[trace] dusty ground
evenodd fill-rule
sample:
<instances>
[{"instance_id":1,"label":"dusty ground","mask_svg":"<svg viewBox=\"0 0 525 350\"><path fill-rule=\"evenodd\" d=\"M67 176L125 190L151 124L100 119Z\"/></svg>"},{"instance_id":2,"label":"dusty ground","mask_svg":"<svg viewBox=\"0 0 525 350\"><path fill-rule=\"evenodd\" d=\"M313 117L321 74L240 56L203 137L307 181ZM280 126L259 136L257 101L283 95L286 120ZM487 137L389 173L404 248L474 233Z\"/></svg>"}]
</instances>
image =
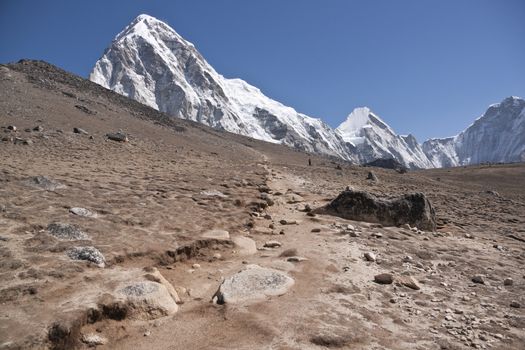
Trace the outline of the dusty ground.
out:
<instances>
[{"instance_id":1,"label":"dusty ground","mask_svg":"<svg viewBox=\"0 0 525 350\"><path fill-rule=\"evenodd\" d=\"M0 126L16 125L18 131L1 130L1 136L32 140L30 145L0 142L0 349L29 348L88 348L80 339L83 334L96 333L108 341L100 349L458 349L466 348L517 349L525 348L525 249L525 165L520 164L417 171L401 174L389 170L373 169L380 181L365 180L370 169L343 164L339 170L332 160L214 130L187 121L171 121L159 113L44 64L29 63L0 68ZM306 204L316 208L336 196L346 185L387 197L414 191L424 192L435 206L438 222L438 232L415 232L404 228L386 227L327 216L308 216L303 210ZM156 267L177 290L183 302L175 315L147 321L90 317L88 310L96 308L98 299L124 282L138 278L146 267ZM222 280L243 268L248 262L285 271L296 280L289 293L255 303L216 305L210 301ZM232 237L248 236L262 249L243 257L232 243L201 238L208 229L227 229ZM93 245L105 254L106 268L70 259L64 252L77 245ZM61 241L48 234L46 227L54 222L75 224L90 236L86 241ZM376 274L385 272L414 278L422 289L414 290L398 284L382 285L372 282ZM67 186L50 192L27 184L33 176L46 176ZM121 129L129 135L129 143L109 142L103 135ZM53 324L67 324L69 332L57 340L48 336ZM71 207L85 207L98 214L96 218L79 217L68 212ZM261 209L261 192L267 186L276 204ZM308 260L292 263L280 254L289 249ZM278 240L283 246L274 249L261 248L269 240ZM483 275L485 285L471 282L474 275ZM73 134L73 127L85 129L90 135ZM366 261L364 253L373 252L377 261ZM43 131L23 131L41 124ZM513 285L503 285L506 278L512 278ZM297 223L281 225L282 218ZM310 156L314 166L306 166ZM346 230L348 223L356 230Z\"/></svg>"}]
</instances>

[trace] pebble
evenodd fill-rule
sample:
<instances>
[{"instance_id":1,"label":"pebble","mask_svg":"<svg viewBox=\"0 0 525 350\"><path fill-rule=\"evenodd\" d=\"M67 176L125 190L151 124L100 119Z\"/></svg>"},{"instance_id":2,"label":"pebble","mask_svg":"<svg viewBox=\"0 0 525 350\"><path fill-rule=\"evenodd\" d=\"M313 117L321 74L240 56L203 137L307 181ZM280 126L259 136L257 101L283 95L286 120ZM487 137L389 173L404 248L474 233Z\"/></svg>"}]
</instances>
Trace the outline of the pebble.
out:
<instances>
[{"instance_id":1,"label":"pebble","mask_svg":"<svg viewBox=\"0 0 525 350\"><path fill-rule=\"evenodd\" d=\"M472 282L479 284L485 284L485 282L483 276L479 275L475 275L477 276L473 276L471 280L472 280Z\"/></svg>"},{"instance_id":2,"label":"pebble","mask_svg":"<svg viewBox=\"0 0 525 350\"><path fill-rule=\"evenodd\" d=\"M103 337L96 334L91 333L89 334L84 334L81 339L83 343L87 344L88 346L92 347L100 345L103 345L107 343L107 339Z\"/></svg>"},{"instance_id":3,"label":"pebble","mask_svg":"<svg viewBox=\"0 0 525 350\"><path fill-rule=\"evenodd\" d=\"M300 262L308 260L307 258L299 256L291 256L293 257L288 257L287 260L289 262Z\"/></svg>"},{"instance_id":4,"label":"pebble","mask_svg":"<svg viewBox=\"0 0 525 350\"><path fill-rule=\"evenodd\" d=\"M368 261L374 262L376 261L376 257L374 253L370 252L366 252L364 255L365 259Z\"/></svg>"},{"instance_id":5,"label":"pebble","mask_svg":"<svg viewBox=\"0 0 525 350\"><path fill-rule=\"evenodd\" d=\"M85 130L81 128L75 127L74 126L73 131L74 133L79 134L87 135L89 133Z\"/></svg>"},{"instance_id":6,"label":"pebble","mask_svg":"<svg viewBox=\"0 0 525 350\"><path fill-rule=\"evenodd\" d=\"M201 267L201 265L197 263L194 263L192 266L193 269L200 269Z\"/></svg>"},{"instance_id":7,"label":"pebble","mask_svg":"<svg viewBox=\"0 0 525 350\"><path fill-rule=\"evenodd\" d=\"M282 245L282 243L272 240L274 241L268 241L264 243L263 247L268 248L274 248L281 247Z\"/></svg>"},{"instance_id":8,"label":"pebble","mask_svg":"<svg viewBox=\"0 0 525 350\"><path fill-rule=\"evenodd\" d=\"M402 285L414 290L420 290L421 288L420 286L414 278L409 276L400 276L402 277L398 277L398 282Z\"/></svg>"},{"instance_id":9,"label":"pebble","mask_svg":"<svg viewBox=\"0 0 525 350\"><path fill-rule=\"evenodd\" d=\"M319 228L314 228L310 231L313 233L316 233L321 232L321 229Z\"/></svg>"},{"instance_id":10,"label":"pebble","mask_svg":"<svg viewBox=\"0 0 525 350\"><path fill-rule=\"evenodd\" d=\"M521 304L517 301L513 301L510 303L510 307L515 308L521 308Z\"/></svg>"},{"instance_id":11,"label":"pebble","mask_svg":"<svg viewBox=\"0 0 525 350\"><path fill-rule=\"evenodd\" d=\"M392 274L387 273L383 273L375 276L374 277L374 281L379 284L392 284L394 279L393 278Z\"/></svg>"}]
</instances>

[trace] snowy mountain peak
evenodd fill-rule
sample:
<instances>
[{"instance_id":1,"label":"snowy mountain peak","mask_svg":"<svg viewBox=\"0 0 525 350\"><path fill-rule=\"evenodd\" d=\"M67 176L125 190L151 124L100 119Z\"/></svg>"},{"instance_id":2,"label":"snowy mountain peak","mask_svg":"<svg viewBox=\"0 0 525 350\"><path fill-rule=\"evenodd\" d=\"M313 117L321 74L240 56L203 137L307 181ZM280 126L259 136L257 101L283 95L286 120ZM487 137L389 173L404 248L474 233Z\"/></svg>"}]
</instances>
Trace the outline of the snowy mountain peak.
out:
<instances>
[{"instance_id":1,"label":"snowy mountain peak","mask_svg":"<svg viewBox=\"0 0 525 350\"><path fill-rule=\"evenodd\" d=\"M240 79L226 79L211 67L193 45L184 39L164 22L147 15L140 15L131 22L115 39L96 64L90 76L91 80L101 85L175 117L194 120L212 127L275 143L280 143L308 151L337 156L352 161L356 160L350 145L346 144L337 133L321 120L304 115L266 96L257 88Z\"/></svg>"},{"instance_id":2,"label":"snowy mountain peak","mask_svg":"<svg viewBox=\"0 0 525 350\"><path fill-rule=\"evenodd\" d=\"M431 165L420 146L413 136L398 136L380 117L375 114L367 107L360 107L354 109L347 118L336 130L345 141L356 147L359 159L363 163L367 163L379 159L387 159L392 158L409 168L426 168L431 166Z\"/></svg>"},{"instance_id":3,"label":"snowy mountain peak","mask_svg":"<svg viewBox=\"0 0 525 350\"><path fill-rule=\"evenodd\" d=\"M400 136L367 107L356 108L340 126L335 130L319 119L305 115L266 96L259 89L240 79L227 79L214 70L191 43L182 38L177 32L165 23L149 15L141 14L120 32L96 63L90 76L91 80L107 88L175 117L193 120L218 129L240 134L265 141L287 145L301 150L335 156L354 162L367 163L377 159L393 158L409 168L427 168L437 166L450 166L487 161L513 161L517 159L525 160L523 141L525 122L524 101L516 97L510 97L493 106L469 128L455 138L426 142L422 147L412 135Z\"/></svg>"}]
</instances>

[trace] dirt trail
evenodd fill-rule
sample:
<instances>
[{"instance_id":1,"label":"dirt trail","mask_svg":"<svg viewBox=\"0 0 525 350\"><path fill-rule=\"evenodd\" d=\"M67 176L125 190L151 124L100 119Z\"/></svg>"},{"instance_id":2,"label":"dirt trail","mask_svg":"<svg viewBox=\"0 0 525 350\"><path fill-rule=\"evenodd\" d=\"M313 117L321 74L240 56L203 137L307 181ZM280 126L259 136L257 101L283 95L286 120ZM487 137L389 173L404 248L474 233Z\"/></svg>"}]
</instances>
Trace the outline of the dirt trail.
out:
<instances>
[{"instance_id":1,"label":"dirt trail","mask_svg":"<svg viewBox=\"0 0 525 350\"><path fill-rule=\"evenodd\" d=\"M467 245L474 255L477 244L467 240L438 238L430 232L418 234L399 228L383 228L362 222L354 222L333 217L307 216L303 210L306 204L315 207L323 204L323 196L309 192L309 181L288 172L286 168L275 170L265 165L269 174L267 183L275 203L264 212L272 217L256 217L254 227L248 232L237 232L256 240L259 251L250 257L239 257L233 252L225 252L226 260L209 263L199 262L201 266L198 270L191 270L192 261L163 272L174 285L183 285L192 290L192 295L173 318L145 323L126 325L126 336L111 344L111 348L125 349L132 346L137 349L155 348L178 349L189 347L196 349L314 349L326 348L377 349L414 349L451 348L467 346L499 348L514 347L524 340L522 331L504 325L506 312L485 312L492 307L479 302L482 296L476 294L477 287L457 288L455 275L447 266L449 259L433 256L430 251L463 251L461 245ZM287 271L295 280L295 285L287 294L250 305L215 305L211 303L211 297L223 278L241 270L246 263L259 265ZM374 275L384 272L414 276L421 286L421 291L398 285L379 285L373 282ZM308 259L300 262L289 262L279 254L288 249L297 249L295 254ZM277 240L283 245L275 249L262 249L263 243L270 240ZM375 252L377 262L370 262L363 258L364 252ZM353 238L345 228L350 224L355 228ZM118 326L114 324L110 328L118 335ZM280 224L281 219L295 224ZM147 342L142 338L145 331L148 335ZM453 336L454 329L458 329L458 336ZM410 261L402 260L411 254ZM374 237L381 232L382 238ZM500 335L506 330L507 336Z\"/></svg>"}]
</instances>

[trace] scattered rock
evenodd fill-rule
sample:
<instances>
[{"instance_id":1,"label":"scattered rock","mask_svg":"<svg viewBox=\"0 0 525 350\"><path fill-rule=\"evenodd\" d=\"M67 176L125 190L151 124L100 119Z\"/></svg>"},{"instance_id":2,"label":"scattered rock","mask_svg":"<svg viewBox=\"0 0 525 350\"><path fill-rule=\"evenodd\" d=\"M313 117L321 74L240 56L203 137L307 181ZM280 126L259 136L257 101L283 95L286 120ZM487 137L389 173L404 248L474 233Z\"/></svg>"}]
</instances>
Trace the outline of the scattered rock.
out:
<instances>
[{"instance_id":1,"label":"scattered rock","mask_svg":"<svg viewBox=\"0 0 525 350\"><path fill-rule=\"evenodd\" d=\"M69 209L69 211L73 214L84 217L96 218L97 216L97 214L85 208L78 207L74 207Z\"/></svg>"},{"instance_id":2,"label":"scattered rock","mask_svg":"<svg viewBox=\"0 0 525 350\"><path fill-rule=\"evenodd\" d=\"M414 278L410 276L400 276L396 278L397 282L401 284L402 285L414 290L420 290L421 288L420 286Z\"/></svg>"},{"instance_id":3,"label":"scattered rock","mask_svg":"<svg viewBox=\"0 0 525 350\"><path fill-rule=\"evenodd\" d=\"M374 253L370 252L366 252L364 255L365 259L368 261L374 262L376 261L376 257Z\"/></svg>"},{"instance_id":4,"label":"scattered rock","mask_svg":"<svg viewBox=\"0 0 525 350\"><path fill-rule=\"evenodd\" d=\"M96 114L96 111L93 111L84 106L80 105L75 105L76 108L87 114L92 115Z\"/></svg>"},{"instance_id":5,"label":"scattered rock","mask_svg":"<svg viewBox=\"0 0 525 350\"><path fill-rule=\"evenodd\" d=\"M42 126L38 125L39 126L35 126L32 130L37 132L41 132L45 130L44 129Z\"/></svg>"},{"instance_id":6,"label":"scattered rock","mask_svg":"<svg viewBox=\"0 0 525 350\"><path fill-rule=\"evenodd\" d=\"M291 193L286 195L286 200L287 204L294 204L299 203L304 201L304 199L303 197L299 195L294 193Z\"/></svg>"},{"instance_id":7,"label":"scattered rock","mask_svg":"<svg viewBox=\"0 0 525 350\"><path fill-rule=\"evenodd\" d=\"M283 251L279 256L282 257L288 257L297 256L298 252L297 249L293 248L291 248Z\"/></svg>"},{"instance_id":8,"label":"scattered rock","mask_svg":"<svg viewBox=\"0 0 525 350\"><path fill-rule=\"evenodd\" d=\"M378 179L374 172L370 171L369 173L368 171L367 179L370 180L375 181L373 182L378 182Z\"/></svg>"},{"instance_id":9,"label":"scattered rock","mask_svg":"<svg viewBox=\"0 0 525 350\"><path fill-rule=\"evenodd\" d=\"M99 335L93 333L89 333L87 334L83 334L81 340L84 343L91 347L94 347L100 345L104 345L107 343L107 339Z\"/></svg>"},{"instance_id":10,"label":"scattered rock","mask_svg":"<svg viewBox=\"0 0 525 350\"><path fill-rule=\"evenodd\" d=\"M120 142L127 142L129 141L128 137L125 133L119 132L115 133L110 133L106 134L106 137L110 140Z\"/></svg>"},{"instance_id":11,"label":"scattered rock","mask_svg":"<svg viewBox=\"0 0 525 350\"><path fill-rule=\"evenodd\" d=\"M412 262L413 260L414 259L410 256L408 255L403 258L403 262Z\"/></svg>"},{"instance_id":12,"label":"scattered rock","mask_svg":"<svg viewBox=\"0 0 525 350\"><path fill-rule=\"evenodd\" d=\"M58 189L62 189L66 187L66 186L59 182L49 178L45 176L37 176L29 178L25 181L26 183L27 184L33 187L50 191L54 191Z\"/></svg>"},{"instance_id":13,"label":"scattered rock","mask_svg":"<svg viewBox=\"0 0 525 350\"><path fill-rule=\"evenodd\" d=\"M350 337L346 336L324 334L320 335L313 336L310 340L312 344L326 348L342 348L347 346L352 340Z\"/></svg>"},{"instance_id":14,"label":"scattered rock","mask_svg":"<svg viewBox=\"0 0 525 350\"><path fill-rule=\"evenodd\" d=\"M346 219L376 223L393 226L398 226L407 223L424 230L434 231L436 227L434 210L428 199L421 193L407 194L395 199L380 199L367 192L348 189L339 194L334 200L325 206L313 211L319 214L326 214L338 216Z\"/></svg>"},{"instance_id":15,"label":"scattered rock","mask_svg":"<svg viewBox=\"0 0 525 350\"><path fill-rule=\"evenodd\" d=\"M297 224L297 221L295 220L287 220L283 219L278 222L282 225L293 225Z\"/></svg>"},{"instance_id":16,"label":"scattered rock","mask_svg":"<svg viewBox=\"0 0 525 350\"><path fill-rule=\"evenodd\" d=\"M270 248L275 248L283 246L281 245L283 244L277 241L273 240L274 241L268 241L264 243L263 247Z\"/></svg>"},{"instance_id":17,"label":"scattered rock","mask_svg":"<svg viewBox=\"0 0 525 350\"><path fill-rule=\"evenodd\" d=\"M512 278L505 278L504 283L502 283L506 286L512 286L514 282Z\"/></svg>"},{"instance_id":18,"label":"scattered rock","mask_svg":"<svg viewBox=\"0 0 525 350\"><path fill-rule=\"evenodd\" d=\"M500 197L500 194L496 191L492 190L488 190L484 192L490 195L497 196L495 197Z\"/></svg>"},{"instance_id":19,"label":"scattered rock","mask_svg":"<svg viewBox=\"0 0 525 350\"><path fill-rule=\"evenodd\" d=\"M512 301L511 300L510 307L515 308L521 308L521 304L517 301Z\"/></svg>"},{"instance_id":20,"label":"scattered rock","mask_svg":"<svg viewBox=\"0 0 525 350\"><path fill-rule=\"evenodd\" d=\"M321 228L314 228L310 231L313 233L317 233L321 232Z\"/></svg>"},{"instance_id":21,"label":"scattered rock","mask_svg":"<svg viewBox=\"0 0 525 350\"><path fill-rule=\"evenodd\" d=\"M213 197L228 198L228 196L221 192L217 190L207 190L209 191L204 191L200 192L201 195Z\"/></svg>"},{"instance_id":22,"label":"scattered rock","mask_svg":"<svg viewBox=\"0 0 525 350\"><path fill-rule=\"evenodd\" d=\"M216 229L215 230L211 230L206 232L203 234L202 235L203 238L215 239L220 240L228 240L230 239L230 235L228 231L224 230Z\"/></svg>"},{"instance_id":23,"label":"scattered rock","mask_svg":"<svg viewBox=\"0 0 525 350\"><path fill-rule=\"evenodd\" d=\"M285 294L291 287L294 283L293 279L284 273L273 269L265 268L255 265L247 265L245 269L226 279L223 282L214 296L218 304L231 303L238 303L261 300L269 296L277 296Z\"/></svg>"},{"instance_id":24,"label":"scattered rock","mask_svg":"<svg viewBox=\"0 0 525 350\"><path fill-rule=\"evenodd\" d=\"M479 284L485 284L485 282L483 276L479 275L475 275L477 276L473 276L471 280L472 280L472 282Z\"/></svg>"},{"instance_id":25,"label":"scattered rock","mask_svg":"<svg viewBox=\"0 0 525 350\"><path fill-rule=\"evenodd\" d=\"M85 246L81 247L74 247L66 253L71 259L76 260L83 260L91 262L101 268L105 267L105 258L99 250L94 247L90 246Z\"/></svg>"},{"instance_id":26,"label":"scattered rock","mask_svg":"<svg viewBox=\"0 0 525 350\"><path fill-rule=\"evenodd\" d=\"M88 240L89 236L78 227L79 226L69 224L61 223L52 223L48 225L47 229L50 234L58 239L63 240Z\"/></svg>"},{"instance_id":27,"label":"scattered rock","mask_svg":"<svg viewBox=\"0 0 525 350\"><path fill-rule=\"evenodd\" d=\"M379 284L392 284L394 279L392 275L392 274L387 273L383 273L375 276L374 277L374 281Z\"/></svg>"},{"instance_id":28,"label":"scattered rock","mask_svg":"<svg viewBox=\"0 0 525 350\"><path fill-rule=\"evenodd\" d=\"M150 281L140 281L126 286L117 291L116 299L124 300L127 311L126 315L132 318L149 320L165 316L171 315L177 312L178 306L164 285Z\"/></svg>"},{"instance_id":29,"label":"scattered rock","mask_svg":"<svg viewBox=\"0 0 525 350\"><path fill-rule=\"evenodd\" d=\"M79 134L88 135L89 133L85 130L81 128L75 127L74 126L73 131L74 133Z\"/></svg>"},{"instance_id":30,"label":"scattered rock","mask_svg":"<svg viewBox=\"0 0 525 350\"><path fill-rule=\"evenodd\" d=\"M299 256L291 256L287 258L287 261L290 262L300 262L308 260L307 258Z\"/></svg>"},{"instance_id":31,"label":"scattered rock","mask_svg":"<svg viewBox=\"0 0 525 350\"><path fill-rule=\"evenodd\" d=\"M7 130L13 131L13 132L17 131L17 127L13 125L9 125L8 127L7 125Z\"/></svg>"},{"instance_id":32,"label":"scattered rock","mask_svg":"<svg viewBox=\"0 0 525 350\"><path fill-rule=\"evenodd\" d=\"M29 139L25 139L16 137L14 139L14 144L17 145L29 145L33 144L33 141Z\"/></svg>"},{"instance_id":33,"label":"scattered rock","mask_svg":"<svg viewBox=\"0 0 525 350\"><path fill-rule=\"evenodd\" d=\"M237 236L232 239L232 240L235 245L237 249L238 254L243 256L248 255L252 255L256 253L257 252L256 243L255 241L250 238L242 236Z\"/></svg>"}]
</instances>

